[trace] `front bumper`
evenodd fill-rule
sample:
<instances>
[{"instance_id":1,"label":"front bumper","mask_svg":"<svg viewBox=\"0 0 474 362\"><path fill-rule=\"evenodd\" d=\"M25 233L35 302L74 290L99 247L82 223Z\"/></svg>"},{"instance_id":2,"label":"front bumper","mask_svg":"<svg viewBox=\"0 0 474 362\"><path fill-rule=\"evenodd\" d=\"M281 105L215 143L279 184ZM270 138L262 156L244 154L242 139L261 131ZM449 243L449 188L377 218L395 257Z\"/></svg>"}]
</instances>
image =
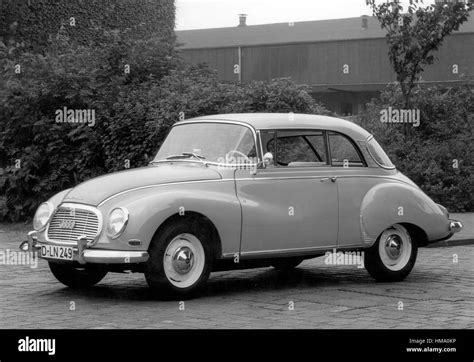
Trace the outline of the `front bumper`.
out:
<instances>
[{"instance_id":1,"label":"front bumper","mask_svg":"<svg viewBox=\"0 0 474 362\"><path fill-rule=\"evenodd\" d=\"M148 251L125 251L115 250L93 249L89 248L89 242L84 238L78 238L77 246L63 245L64 246L73 247L73 260L81 264L93 263L94 264L132 264L143 263L147 261L149 257ZM38 252L39 257L46 260L58 261L58 259L43 257L39 252L42 245L52 245L47 243L38 241L36 230L28 233L28 251L34 252Z\"/></svg>"}]
</instances>

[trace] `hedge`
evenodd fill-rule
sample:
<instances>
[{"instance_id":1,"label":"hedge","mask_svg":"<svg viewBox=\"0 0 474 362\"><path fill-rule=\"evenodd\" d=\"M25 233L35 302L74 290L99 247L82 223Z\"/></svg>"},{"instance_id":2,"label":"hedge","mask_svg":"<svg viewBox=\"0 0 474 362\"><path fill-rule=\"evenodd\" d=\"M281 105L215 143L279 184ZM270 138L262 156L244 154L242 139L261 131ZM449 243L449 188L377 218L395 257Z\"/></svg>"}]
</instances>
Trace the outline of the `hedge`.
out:
<instances>
[{"instance_id":1,"label":"hedge","mask_svg":"<svg viewBox=\"0 0 474 362\"><path fill-rule=\"evenodd\" d=\"M102 30L129 30L132 34L146 39L152 34L157 34L164 39L174 39L175 11L174 0L0 0L0 39L4 44L25 42L26 47L31 51L43 52L47 46L49 37L56 35L62 27L71 40L81 45L97 44L102 38Z\"/></svg>"},{"instance_id":2,"label":"hedge","mask_svg":"<svg viewBox=\"0 0 474 362\"><path fill-rule=\"evenodd\" d=\"M420 86L415 89L412 101L412 109L420 111L420 123L417 128L410 124L406 126L399 123L381 123L381 111L390 108L395 109L403 109L403 100L398 86L392 85L385 90L379 99L375 99L367 105L367 110L356 119L362 126L372 132L382 145L398 169L410 178L435 201L445 206L452 212L474 212L474 162L473 158L474 150L473 128L474 124L474 92L470 83L455 88L425 87Z\"/></svg>"}]
</instances>

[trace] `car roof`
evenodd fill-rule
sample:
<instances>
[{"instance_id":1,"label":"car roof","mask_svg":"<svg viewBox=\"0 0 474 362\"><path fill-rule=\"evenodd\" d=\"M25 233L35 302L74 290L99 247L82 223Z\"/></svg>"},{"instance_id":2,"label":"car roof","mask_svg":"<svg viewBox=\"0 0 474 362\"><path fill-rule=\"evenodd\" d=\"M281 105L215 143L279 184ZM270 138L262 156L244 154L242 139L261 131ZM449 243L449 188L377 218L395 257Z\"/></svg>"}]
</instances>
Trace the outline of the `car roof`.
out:
<instances>
[{"instance_id":1,"label":"car roof","mask_svg":"<svg viewBox=\"0 0 474 362\"><path fill-rule=\"evenodd\" d=\"M351 121L349 121L333 117L317 115L284 113L236 113L234 114L224 114L204 116L197 117L178 122L175 124L184 124L190 122L203 121L201 122L211 121L218 121L239 122L247 124L257 130L272 129L312 129L331 130L345 134L356 140L366 140L371 134Z\"/></svg>"}]
</instances>

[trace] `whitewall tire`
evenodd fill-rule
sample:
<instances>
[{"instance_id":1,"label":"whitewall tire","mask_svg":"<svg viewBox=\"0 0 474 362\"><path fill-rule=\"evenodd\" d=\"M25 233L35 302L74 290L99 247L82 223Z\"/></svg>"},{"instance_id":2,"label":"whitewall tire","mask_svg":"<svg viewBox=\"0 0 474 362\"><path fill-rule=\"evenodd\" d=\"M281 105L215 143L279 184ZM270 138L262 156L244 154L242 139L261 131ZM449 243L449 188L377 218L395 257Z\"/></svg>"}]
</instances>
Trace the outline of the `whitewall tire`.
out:
<instances>
[{"instance_id":1,"label":"whitewall tire","mask_svg":"<svg viewBox=\"0 0 474 362\"><path fill-rule=\"evenodd\" d=\"M416 241L412 239L411 235L403 225L396 224L383 231L375 243L365 254L365 266L370 275L378 281L402 281L411 271L416 261L417 253L418 249Z\"/></svg>"}]
</instances>

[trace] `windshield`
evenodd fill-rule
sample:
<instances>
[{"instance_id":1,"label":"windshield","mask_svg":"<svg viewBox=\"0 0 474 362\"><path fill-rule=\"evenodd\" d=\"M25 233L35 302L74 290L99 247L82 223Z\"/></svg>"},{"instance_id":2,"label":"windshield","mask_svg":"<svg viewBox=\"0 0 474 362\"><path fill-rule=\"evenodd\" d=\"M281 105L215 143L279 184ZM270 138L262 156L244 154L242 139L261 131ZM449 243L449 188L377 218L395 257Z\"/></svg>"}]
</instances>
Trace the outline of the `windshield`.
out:
<instances>
[{"instance_id":1,"label":"windshield","mask_svg":"<svg viewBox=\"0 0 474 362\"><path fill-rule=\"evenodd\" d=\"M368 150L371 156L374 160L376 163L385 168L389 168L390 169L395 168L395 167L392 163L387 155L382 148L375 139L373 137L368 141L367 146Z\"/></svg>"},{"instance_id":2,"label":"windshield","mask_svg":"<svg viewBox=\"0 0 474 362\"><path fill-rule=\"evenodd\" d=\"M254 138L253 134L249 128L244 126L232 124L220 123L192 123L188 124L178 125L174 126L163 143L153 162L161 161L182 159L191 160L195 162L207 162L223 164L229 164L256 163L256 151Z\"/></svg>"}]
</instances>

